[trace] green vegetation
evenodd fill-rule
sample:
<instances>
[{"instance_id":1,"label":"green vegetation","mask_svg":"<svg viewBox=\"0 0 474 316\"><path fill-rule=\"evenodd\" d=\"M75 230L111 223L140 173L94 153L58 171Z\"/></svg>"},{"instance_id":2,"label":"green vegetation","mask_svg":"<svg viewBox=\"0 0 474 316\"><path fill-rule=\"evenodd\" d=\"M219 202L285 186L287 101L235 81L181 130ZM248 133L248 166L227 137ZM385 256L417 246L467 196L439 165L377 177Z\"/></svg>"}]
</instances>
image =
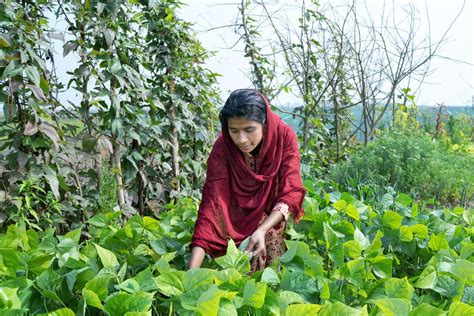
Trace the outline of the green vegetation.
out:
<instances>
[{"instance_id":1,"label":"green vegetation","mask_svg":"<svg viewBox=\"0 0 474 316\"><path fill-rule=\"evenodd\" d=\"M432 118L420 119L411 89L398 87L411 70L424 66L411 60L397 78L391 76L391 92L378 91L383 81L374 81L373 73L383 74L395 62L411 56L396 56L398 47L412 47L413 33L389 54L361 54L336 23L319 11L316 0L302 6L295 34L303 34L300 42L293 43L276 30L280 42L274 54L285 53L285 69L275 71L274 56L261 53L258 41L260 21L247 15L255 3L242 1L241 11L246 53L252 64L251 80L272 99L282 91L291 91L291 81L305 103L289 115L300 131L302 167L308 194L305 200L305 215L299 224L287 224L287 252L264 271L249 275L249 257L230 242L226 256L205 262L204 268L188 271L189 247L205 173L205 162L217 132L217 108L221 101L215 84L217 75L203 66L209 54L194 37L189 23L179 18L179 0L148 1L6 1L0 7L0 102L4 107L0 120L0 315L9 315L285 315L474 315L474 232L473 227L474 155L472 117L446 115L441 109ZM67 69L73 78L62 83L56 75L55 54L74 55L78 62ZM56 96L64 89L75 89L81 98L78 103L61 104ZM353 62L383 67L356 76ZM55 30L49 18L54 14L68 25L65 30ZM355 125L349 109L358 105L363 110ZM386 131L380 131L381 121L390 113ZM62 41L63 50L56 53L53 41ZM395 33L386 24L380 31ZM357 23L355 10L351 10L351 19ZM399 103L394 103L395 93L400 93ZM355 130L363 134L359 143Z\"/></svg>"},{"instance_id":2,"label":"green vegetation","mask_svg":"<svg viewBox=\"0 0 474 316\"><path fill-rule=\"evenodd\" d=\"M226 255L214 261L207 261L205 268L185 271L188 248L198 203L190 199L183 199L175 205L170 204L158 219L136 215L123 222L119 210L96 214L80 227L63 235L57 235L52 228L41 231L26 228L24 224L10 225L5 233L0 234L0 254L3 264L0 274L0 309L13 315L50 313L47 315L98 315L104 312L110 315L190 314L225 315L247 314L268 315L331 315L345 313L356 315L413 315L430 312L449 315L473 313L474 294L474 249L471 211L461 208L433 210L414 203L410 196L386 194L379 200L361 202L349 193L327 193L314 183L306 181L309 194L305 203L306 214L300 224L289 226L288 251L268 268L249 277L249 257L230 243Z\"/></svg>"},{"instance_id":3,"label":"green vegetation","mask_svg":"<svg viewBox=\"0 0 474 316\"><path fill-rule=\"evenodd\" d=\"M474 202L474 155L451 150L438 140L434 140L429 136L421 133L390 131L384 133L366 147L362 148L351 156L348 161L335 166L331 175L333 180L347 188L380 187L393 186L397 191L411 194L414 198L423 199L435 198L445 204L455 204L460 203L465 205Z\"/></svg>"}]
</instances>

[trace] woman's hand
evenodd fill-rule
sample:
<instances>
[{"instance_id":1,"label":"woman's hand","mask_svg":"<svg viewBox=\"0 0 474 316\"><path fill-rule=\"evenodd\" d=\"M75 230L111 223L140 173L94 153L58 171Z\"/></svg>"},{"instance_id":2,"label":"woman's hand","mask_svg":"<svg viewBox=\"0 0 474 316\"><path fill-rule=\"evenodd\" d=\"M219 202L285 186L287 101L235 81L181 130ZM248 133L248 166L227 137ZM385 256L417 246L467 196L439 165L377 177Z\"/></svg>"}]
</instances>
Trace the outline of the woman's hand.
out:
<instances>
[{"instance_id":1,"label":"woman's hand","mask_svg":"<svg viewBox=\"0 0 474 316\"><path fill-rule=\"evenodd\" d=\"M276 225L284 218L282 213L278 211L273 211L269 217L265 219L261 225L255 231L250 237L249 244L245 251L251 252L253 257L262 256L264 260L266 257L266 253L265 236L268 230Z\"/></svg>"},{"instance_id":2,"label":"woman's hand","mask_svg":"<svg viewBox=\"0 0 474 316\"><path fill-rule=\"evenodd\" d=\"M249 241L249 245L247 247L245 251L249 252L251 253L253 257L263 256L265 259L266 255L266 251L265 238L266 231L262 229L258 228L251 236Z\"/></svg>"}]
</instances>

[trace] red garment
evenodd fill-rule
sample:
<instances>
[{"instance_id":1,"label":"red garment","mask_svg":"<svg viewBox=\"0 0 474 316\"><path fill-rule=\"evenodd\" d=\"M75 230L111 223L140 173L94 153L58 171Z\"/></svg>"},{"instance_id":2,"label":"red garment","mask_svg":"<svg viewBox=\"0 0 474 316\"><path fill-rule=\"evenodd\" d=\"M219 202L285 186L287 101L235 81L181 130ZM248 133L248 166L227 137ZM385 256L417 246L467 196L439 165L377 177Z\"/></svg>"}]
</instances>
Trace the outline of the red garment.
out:
<instances>
[{"instance_id":1,"label":"red garment","mask_svg":"<svg viewBox=\"0 0 474 316\"><path fill-rule=\"evenodd\" d=\"M255 172L250 169L245 162L243 154L231 139L228 130L224 130L215 143L208 160L206 181L202 193L202 198L191 244L191 248L198 246L203 248L205 252L216 258L226 253L228 239L233 239L238 245L255 231L264 214L269 214L277 202L286 203L297 221L303 214L302 205L305 192L300 175L300 159L297 139L293 129L284 123L279 116L272 112L265 98L267 116L262 144L258 156L260 169Z\"/></svg>"}]
</instances>

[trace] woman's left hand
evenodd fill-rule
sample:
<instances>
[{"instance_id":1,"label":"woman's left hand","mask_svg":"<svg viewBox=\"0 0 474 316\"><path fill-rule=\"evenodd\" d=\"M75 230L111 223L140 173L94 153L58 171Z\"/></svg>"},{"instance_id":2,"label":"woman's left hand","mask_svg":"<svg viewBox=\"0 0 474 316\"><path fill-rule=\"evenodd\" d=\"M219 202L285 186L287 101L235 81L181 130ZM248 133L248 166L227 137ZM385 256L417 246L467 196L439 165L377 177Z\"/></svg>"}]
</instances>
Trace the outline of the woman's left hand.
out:
<instances>
[{"instance_id":1,"label":"woman's left hand","mask_svg":"<svg viewBox=\"0 0 474 316\"><path fill-rule=\"evenodd\" d=\"M265 236L266 232L260 228L258 228L250 237L249 244L246 249L245 251L250 252L251 252L253 257L263 256L264 259L266 257L266 253Z\"/></svg>"}]
</instances>

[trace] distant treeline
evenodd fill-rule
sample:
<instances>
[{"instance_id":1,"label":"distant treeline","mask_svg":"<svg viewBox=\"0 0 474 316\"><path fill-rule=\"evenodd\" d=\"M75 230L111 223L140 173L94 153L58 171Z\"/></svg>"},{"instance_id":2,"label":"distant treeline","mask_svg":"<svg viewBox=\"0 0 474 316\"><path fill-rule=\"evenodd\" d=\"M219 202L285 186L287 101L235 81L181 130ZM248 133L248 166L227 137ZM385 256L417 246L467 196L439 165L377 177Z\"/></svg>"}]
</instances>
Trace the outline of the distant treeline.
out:
<instances>
[{"instance_id":1,"label":"distant treeline","mask_svg":"<svg viewBox=\"0 0 474 316\"><path fill-rule=\"evenodd\" d=\"M417 120L421 123L429 123L434 126L436 123L437 116L440 114L445 117L447 116L456 116L462 114L466 114L474 120L474 106L442 106L442 109L438 106L419 106L418 111ZM301 120L296 116L286 113L289 112L293 112L297 106L290 106L280 108L286 112L277 111L277 112L283 120L298 132L300 129L300 124ZM354 121L359 121L361 117L362 107L356 106L351 108L354 117ZM388 123L392 118L391 113L388 111L384 118L380 122L380 127L382 127Z\"/></svg>"}]
</instances>

